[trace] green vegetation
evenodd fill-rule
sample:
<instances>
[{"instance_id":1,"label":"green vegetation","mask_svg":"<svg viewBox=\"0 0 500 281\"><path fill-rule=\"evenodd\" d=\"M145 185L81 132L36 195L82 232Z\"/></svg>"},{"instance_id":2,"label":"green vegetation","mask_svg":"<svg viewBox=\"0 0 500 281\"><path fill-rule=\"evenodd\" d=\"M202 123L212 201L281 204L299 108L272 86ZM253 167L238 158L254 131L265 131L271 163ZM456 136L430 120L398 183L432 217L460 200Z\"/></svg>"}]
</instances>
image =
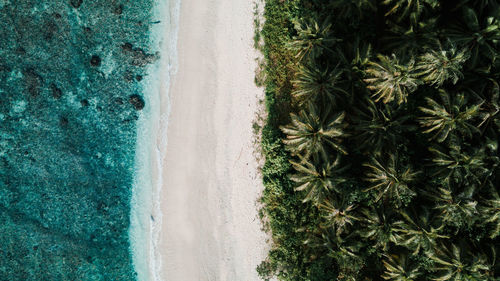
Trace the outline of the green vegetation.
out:
<instances>
[{"instance_id":1,"label":"green vegetation","mask_svg":"<svg viewBox=\"0 0 500 281\"><path fill-rule=\"evenodd\" d=\"M266 0L264 12L265 22L257 25L264 44L259 45L266 59L259 77L266 88L267 123L262 129L262 148L266 161L262 170L265 187L261 215L272 236L273 246L267 258L257 269L263 280L275 276L282 280L500 280L500 260L496 258L500 248L500 155L498 144L500 130L499 97L500 3L495 0L462 1L414 0Z\"/></svg>"}]
</instances>

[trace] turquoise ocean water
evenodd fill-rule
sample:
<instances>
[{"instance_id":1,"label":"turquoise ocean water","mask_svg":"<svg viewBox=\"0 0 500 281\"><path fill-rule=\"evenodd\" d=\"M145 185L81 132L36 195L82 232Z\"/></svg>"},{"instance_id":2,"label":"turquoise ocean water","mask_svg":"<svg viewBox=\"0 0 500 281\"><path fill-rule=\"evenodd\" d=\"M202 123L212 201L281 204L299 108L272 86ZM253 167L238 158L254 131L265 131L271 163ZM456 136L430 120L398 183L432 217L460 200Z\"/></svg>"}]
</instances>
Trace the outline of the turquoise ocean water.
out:
<instances>
[{"instance_id":1,"label":"turquoise ocean water","mask_svg":"<svg viewBox=\"0 0 500 281\"><path fill-rule=\"evenodd\" d=\"M137 247L140 243L148 244L151 226L143 221L150 219L148 213L152 191L148 177L148 147L151 119L157 117L158 85L158 73L163 56L160 46L162 41L161 30L166 24L159 9L168 10L169 3L153 0L0 0L0 266L0 280L146 280L146 252Z\"/></svg>"}]
</instances>

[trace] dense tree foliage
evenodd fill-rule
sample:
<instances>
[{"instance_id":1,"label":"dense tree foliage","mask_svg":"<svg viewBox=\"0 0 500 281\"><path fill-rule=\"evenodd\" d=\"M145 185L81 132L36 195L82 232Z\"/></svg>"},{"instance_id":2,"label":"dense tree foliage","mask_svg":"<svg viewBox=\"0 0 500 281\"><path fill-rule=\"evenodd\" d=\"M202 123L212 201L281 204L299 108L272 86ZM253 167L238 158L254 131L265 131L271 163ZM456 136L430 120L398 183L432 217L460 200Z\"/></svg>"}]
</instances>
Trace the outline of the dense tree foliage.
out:
<instances>
[{"instance_id":1,"label":"dense tree foliage","mask_svg":"<svg viewBox=\"0 0 500 281\"><path fill-rule=\"evenodd\" d=\"M498 149L500 130L499 80L500 76L500 0L267 0L265 10L266 22L261 32L264 39L266 102L269 114L263 133L262 147L267 160L263 170L265 187L262 214L272 234L273 245L268 258L257 268L264 279L274 276L284 280L500 280L500 260L496 258L500 248L500 153Z\"/></svg>"}]
</instances>

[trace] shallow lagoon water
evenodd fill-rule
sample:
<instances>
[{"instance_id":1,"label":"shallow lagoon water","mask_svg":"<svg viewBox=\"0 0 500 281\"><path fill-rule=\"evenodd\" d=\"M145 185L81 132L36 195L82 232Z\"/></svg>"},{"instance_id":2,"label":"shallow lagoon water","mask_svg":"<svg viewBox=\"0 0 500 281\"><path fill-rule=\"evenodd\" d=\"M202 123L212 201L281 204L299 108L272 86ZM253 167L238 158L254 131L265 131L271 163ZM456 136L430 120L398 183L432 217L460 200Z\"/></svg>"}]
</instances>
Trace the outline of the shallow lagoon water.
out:
<instances>
[{"instance_id":1,"label":"shallow lagoon water","mask_svg":"<svg viewBox=\"0 0 500 281\"><path fill-rule=\"evenodd\" d=\"M154 17L155 1L151 0L50 0L0 0L0 113L0 280L135 280L137 275L132 258L129 235L131 203L137 160L136 149L139 120L147 121L152 111L145 85L160 57L158 46L151 39L152 26L160 23Z\"/></svg>"}]
</instances>

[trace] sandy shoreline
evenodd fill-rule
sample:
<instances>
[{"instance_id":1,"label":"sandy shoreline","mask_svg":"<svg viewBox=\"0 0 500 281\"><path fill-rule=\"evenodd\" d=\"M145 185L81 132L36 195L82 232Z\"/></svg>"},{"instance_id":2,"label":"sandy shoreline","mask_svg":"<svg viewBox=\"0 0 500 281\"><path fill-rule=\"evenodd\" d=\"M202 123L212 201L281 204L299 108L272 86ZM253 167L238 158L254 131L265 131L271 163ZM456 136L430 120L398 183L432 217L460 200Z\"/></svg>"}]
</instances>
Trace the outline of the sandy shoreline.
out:
<instances>
[{"instance_id":1,"label":"sandy shoreline","mask_svg":"<svg viewBox=\"0 0 500 281\"><path fill-rule=\"evenodd\" d=\"M246 0L183 0L181 5L178 44L178 72L172 78L170 92L170 113L167 132L168 142L166 152L161 145L165 141L159 138L156 145L161 163L153 163L163 169L161 177L154 176L161 180L161 231L157 247L161 255L161 280L173 281L208 280L258 280L255 268L267 255L266 235L262 232L257 213L256 201L262 189L262 181L258 174L258 164L254 156L252 123L256 116L258 101L263 95L263 90L256 87L253 80L257 54L253 47L253 2ZM167 104L162 102L162 112L168 112ZM156 218L160 215L153 211ZM163 134L159 127L159 135Z\"/></svg>"}]
</instances>

